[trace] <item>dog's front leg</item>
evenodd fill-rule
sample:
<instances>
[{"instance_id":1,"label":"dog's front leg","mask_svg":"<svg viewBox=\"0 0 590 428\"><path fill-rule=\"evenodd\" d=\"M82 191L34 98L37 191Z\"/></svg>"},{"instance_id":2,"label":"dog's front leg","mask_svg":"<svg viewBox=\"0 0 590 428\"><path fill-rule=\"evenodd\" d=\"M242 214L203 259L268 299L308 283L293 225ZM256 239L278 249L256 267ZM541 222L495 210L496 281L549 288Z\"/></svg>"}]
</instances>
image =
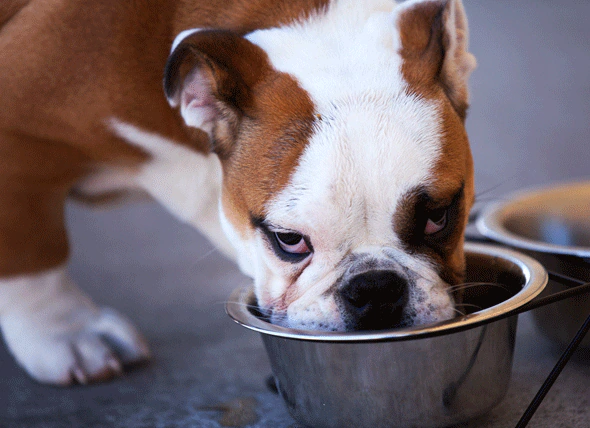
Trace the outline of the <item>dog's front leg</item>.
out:
<instances>
[{"instance_id":1,"label":"dog's front leg","mask_svg":"<svg viewBox=\"0 0 590 428\"><path fill-rule=\"evenodd\" d=\"M88 382L116 375L123 364L148 358L148 350L144 340L129 322L111 310L98 308L75 285L69 278L65 268L68 256L68 242L64 222L64 204L71 186L83 169L76 166L79 155L71 150L45 141L4 136L0 141L0 222L0 327L7 345L19 364L36 380L56 384L68 384L75 381Z\"/></svg>"},{"instance_id":2,"label":"dog's front leg","mask_svg":"<svg viewBox=\"0 0 590 428\"><path fill-rule=\"evenodd\" d=\"M0 322L6 343L19 364L35 379L41 382L66 385L76 381L82 383L106 379L119 374L122 369L122 365L147 359L149 355L147 344L131 323L112 309L97 307L72 281L67 274L65 267L59 267L37 274L22 275L0 280Z\"/></svg>"}]
</instances>

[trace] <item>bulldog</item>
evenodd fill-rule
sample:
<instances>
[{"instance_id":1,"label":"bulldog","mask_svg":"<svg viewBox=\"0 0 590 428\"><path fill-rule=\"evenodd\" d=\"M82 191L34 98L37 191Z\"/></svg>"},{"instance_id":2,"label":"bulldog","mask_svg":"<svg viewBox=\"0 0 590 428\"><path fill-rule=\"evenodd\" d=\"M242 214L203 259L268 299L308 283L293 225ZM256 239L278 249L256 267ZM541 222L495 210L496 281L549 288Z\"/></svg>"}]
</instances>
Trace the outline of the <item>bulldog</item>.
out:
<instances>
[{"instance_id":1,"label":"bulldog","mask_svg":"<svg viewBox=\"0 0 590 428\"><path fill-rule=\"evenodd\" d=\"M273 323L300 329L346 330L392 328L453 318L458 297L451 286L461 282L465 268L462 244L468 212L473 201L473 165L464 123L468 106L467 80L476 63L468 48L468 26L461 0L412 0L398 4L389 0L162 0L143 2L60 0L3 0L0 4L0 324L6 344L18 363L37 381L58 384L103 380L121 373L123 365L149 358L148 344L126 318L111 309L97 307L67 276L68 243L64 223L64 204L69 197L94 202L122 200L138 191L148 193L181 220L197 227L253 280L259 310Z\"/></svg>"}]
</instances>

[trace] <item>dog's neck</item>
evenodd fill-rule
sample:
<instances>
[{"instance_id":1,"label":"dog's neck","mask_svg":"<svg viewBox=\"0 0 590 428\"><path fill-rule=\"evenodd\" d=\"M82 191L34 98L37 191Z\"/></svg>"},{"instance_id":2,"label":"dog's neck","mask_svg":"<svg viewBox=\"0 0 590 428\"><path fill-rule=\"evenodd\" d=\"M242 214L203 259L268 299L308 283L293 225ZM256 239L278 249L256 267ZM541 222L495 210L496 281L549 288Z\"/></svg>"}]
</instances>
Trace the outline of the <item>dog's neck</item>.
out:
<instances>
[{"instance_id":1,"label":"dog's neck","mask_svg":"<svg viewBox=\"0 0 590 428\"><path fill-rule=\"evenodd\" d=\"M278 2L274 0L212 0L195 7L194 0L177 0L171 30L172 38L183 31L194 27L227 29L243 35L259 29L284 26L316 14L335 0L291 0L287 2ZM170 9L169 2L165 0L161 2L161 7Z\"/></svg>"}]
</instances>

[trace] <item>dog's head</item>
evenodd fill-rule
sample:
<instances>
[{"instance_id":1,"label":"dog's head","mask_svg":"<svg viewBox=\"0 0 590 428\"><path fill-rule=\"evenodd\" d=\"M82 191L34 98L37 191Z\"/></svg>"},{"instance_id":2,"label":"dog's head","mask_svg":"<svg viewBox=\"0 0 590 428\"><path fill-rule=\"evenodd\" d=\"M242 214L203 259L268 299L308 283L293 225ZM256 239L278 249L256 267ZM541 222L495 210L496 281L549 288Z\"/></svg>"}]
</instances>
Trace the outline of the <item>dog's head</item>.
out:
<instances>
[{"instance_id":1,"label":"dog's head","mask_svg":"<svg viewBox=\"0 0 590 428\"><path fill-rule=\"evenodd\" d=\"M340 0L289 27L261 30L242 36L226 31L207 30L191 33L176 46L168 63L165 86L170 103L179 107L187 124L206 133L223 166L223 189L220 203L224 228L237 250L241 268L253 277L260 309L274 322L290 327L333 330L403 326L451 318L454 313L452 285L461 281L464 273L463 234L473 197L472 161L464 124L467 105L467 79L476 62L467 50L467 25L461 1L411 1L398 5L382 1L363 2Z\"/></svg>"}]
</instances>

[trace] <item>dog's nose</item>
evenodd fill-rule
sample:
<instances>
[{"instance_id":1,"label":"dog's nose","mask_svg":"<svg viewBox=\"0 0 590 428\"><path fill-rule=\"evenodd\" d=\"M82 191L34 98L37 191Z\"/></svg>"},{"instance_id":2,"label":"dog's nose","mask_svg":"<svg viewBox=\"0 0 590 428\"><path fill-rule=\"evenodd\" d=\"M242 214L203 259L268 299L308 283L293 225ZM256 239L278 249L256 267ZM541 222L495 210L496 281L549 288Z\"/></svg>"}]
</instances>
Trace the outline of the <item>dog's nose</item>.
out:
<instances>
[{"instance_id":1,"label":"dog's nose","mask_svg":"<svg viewBox=\"0 0 590 428\"><path fill-rule=\"evenodd\" d=\"M407 281L396 273L392 271L371 271L354 276L339 290L347 316L347 323L354 329L382 329L400 326L403 318L403 310L407 301Z\"/></svg>"}]
</instances>

